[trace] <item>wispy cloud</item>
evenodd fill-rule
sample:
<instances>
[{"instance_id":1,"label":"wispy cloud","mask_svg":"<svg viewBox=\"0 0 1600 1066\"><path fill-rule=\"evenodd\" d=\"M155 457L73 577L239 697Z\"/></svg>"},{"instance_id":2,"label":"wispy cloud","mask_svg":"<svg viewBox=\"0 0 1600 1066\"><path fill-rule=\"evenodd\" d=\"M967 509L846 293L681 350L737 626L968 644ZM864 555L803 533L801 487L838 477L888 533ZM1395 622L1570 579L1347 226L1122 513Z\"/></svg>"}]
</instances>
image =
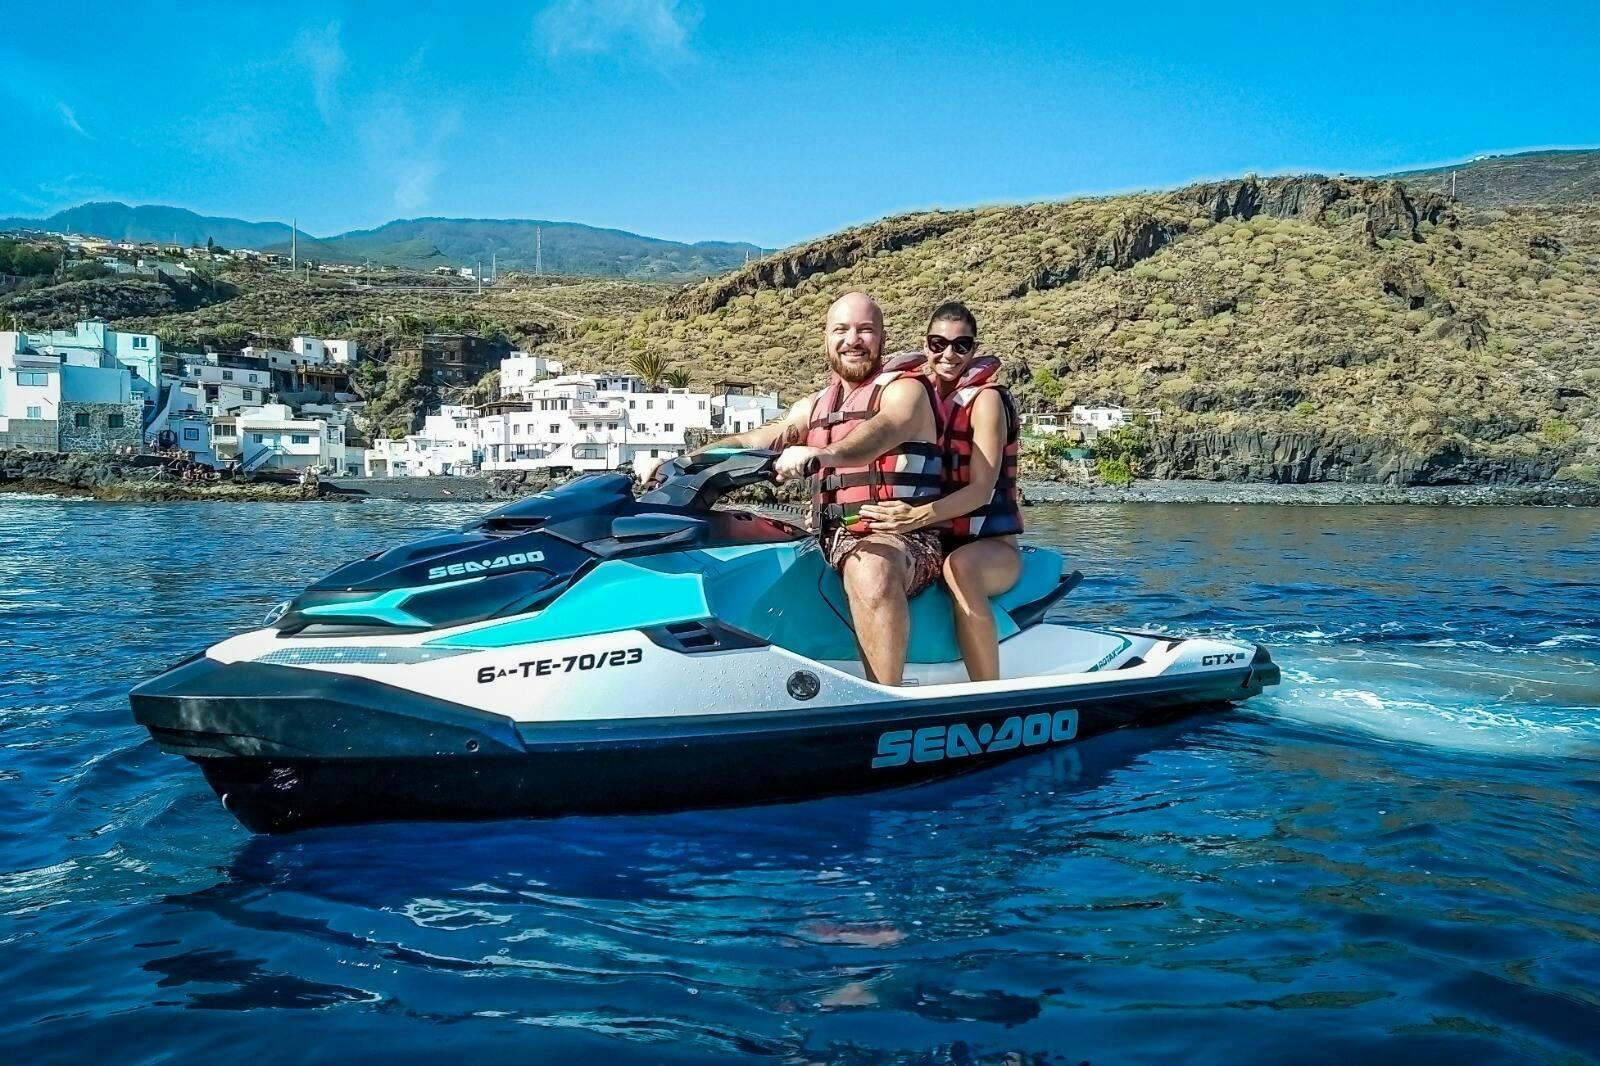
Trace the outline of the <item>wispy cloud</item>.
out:
<instances>
[{"instance_id":1,"label":"wispy cloud","mask_svg":"<svg viewBox=\"0 0 1600 1066\"><path fill-rule=\"evenodd\" d=\"M347 64L346 54L341 41L341 23L335 20L325 26L305 29L292 41L291 56L294 61L303 65L310 76L316 107L324 121L332 121L339 109L338 85Z\"/></svg>"},{"instance_id":2,"label":"wispy cloud","mask_svg":"<svg viewBox=\"0 0 1600 1066\"><path fill-rule=\"evenodd\" d=\"M671 0L554 0L535 19L535 34L538 44L552 57L568 54L599 54L622 48L641 48L657 56L687 53L691 35L701 19L701 10L697 5Z\"/></svg>"},{"instance_id":3,"label":"wispy cloud","mask_svg":"<svg viewBox=\"0 0 1600 1066\"><path fill-rule=\"evenodd\" d=\"M371 172L393 181L393 202L396 209L407 214L419 212L432 202L435 182L445 170L446 147L462 126L462 113L453 107L429 108L426 114L418 115L409 101L394 95L374 98L363 104L363 118L358 127L358 135Z\"/></svg>"},{"instance_id":4,"label":"wispy cloud","mask_svg":"<svg viewBox=\"0 0 1600 1066\"><path fill-rule=\"evenodd\" d=\"M79 135L87 139L94 139L85 130L77 119L73 110L66 102L57 99L55 103L65 125Z\"/></svg>"}]
</instances>

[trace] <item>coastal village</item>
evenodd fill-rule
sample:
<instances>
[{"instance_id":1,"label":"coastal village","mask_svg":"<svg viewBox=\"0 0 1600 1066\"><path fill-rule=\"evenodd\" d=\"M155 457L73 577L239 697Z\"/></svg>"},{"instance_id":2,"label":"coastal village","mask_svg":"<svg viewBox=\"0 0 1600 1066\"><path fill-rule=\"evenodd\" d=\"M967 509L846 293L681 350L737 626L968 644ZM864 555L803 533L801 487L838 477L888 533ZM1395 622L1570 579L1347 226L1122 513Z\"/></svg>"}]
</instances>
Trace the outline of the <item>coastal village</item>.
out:
<instances>
[{"instance_id":1,"label":"coastal village","mask_svg":"<svg viewBox=\"0 0 1600 1066\"><path fill-rule=\"evenodd\" d=\"M146 456L170 463L188 477L249 475L270 478L471 476L526 471L552 478L597 471L630 471L645 478L655 466L710 438L748 430L777 418L785 404L780 394L744 382L720 381L705 392L653 381L619 370L569 374L561 361L470 334L426 334L412 347L387 353L439 384L464 389L497 369L498 391L484 403L440 405L425 414L417 431L387 438L368 435L353 375L364 354L355 339L293 336L285 349L248 344L235 351L171 352L156 334L119 331L93 318L66 330L0 330L0 449L107 455L123 459ZM1027 431L1037 437L1079 441L1124 424L1137 414L1116 406L1074 406L1067 415L1047 412L1026 415ZM1082 460L1083 456L1063 447L1061 457Z\"/></svg>"},{"instance_id":2,"label":"coastal village","mask_svg":"<svg viewBox=\"0 0 1600 1066\"><path fill-rule=\"evenodd\" d=\"M157 335L120 332L95 319L69 330L0 332L0 447L67 453L151 454L218 471L356 476L443 476L526 470L556 475L649 467L684 452L692 430L718 435L753 428L779 414L779 394L729 382L710 392L656 386L628 373L564 374L562 363L515 349L494 361L494 345L477 337L428 335L416 349L395 356L416 361L426 373L467 384L498 368L499 395L481 406L443 405L425 417L420 431L394 439L368 440L361 429L362 402L350 378L363 353L353 340L295 336L285 350L249 345L236 352L166 353Z\"/></svg>"}]
</instances>

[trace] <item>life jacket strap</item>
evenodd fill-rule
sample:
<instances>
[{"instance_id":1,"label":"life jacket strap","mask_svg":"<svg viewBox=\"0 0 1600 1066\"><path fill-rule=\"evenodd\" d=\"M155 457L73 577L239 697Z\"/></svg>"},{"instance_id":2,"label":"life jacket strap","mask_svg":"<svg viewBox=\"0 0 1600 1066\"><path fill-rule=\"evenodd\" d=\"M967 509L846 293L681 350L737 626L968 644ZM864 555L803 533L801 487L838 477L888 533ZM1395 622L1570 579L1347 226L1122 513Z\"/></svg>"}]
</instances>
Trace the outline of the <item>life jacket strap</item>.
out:
<instances>
[{"instance_id":1,"label":"life jacket strap","mask_svg":"<svg viewBox=\"0 0 1600 1066\"><path fill-rule=\"evenodd\" d=\"M942 474L935 472L914 472L886 471L873 467L864 471L830 475L822 479L820 487L822 492L831 493L843 489L881 485L933 488L942 488L944 481Z\"/></svg>"}]
</instances>

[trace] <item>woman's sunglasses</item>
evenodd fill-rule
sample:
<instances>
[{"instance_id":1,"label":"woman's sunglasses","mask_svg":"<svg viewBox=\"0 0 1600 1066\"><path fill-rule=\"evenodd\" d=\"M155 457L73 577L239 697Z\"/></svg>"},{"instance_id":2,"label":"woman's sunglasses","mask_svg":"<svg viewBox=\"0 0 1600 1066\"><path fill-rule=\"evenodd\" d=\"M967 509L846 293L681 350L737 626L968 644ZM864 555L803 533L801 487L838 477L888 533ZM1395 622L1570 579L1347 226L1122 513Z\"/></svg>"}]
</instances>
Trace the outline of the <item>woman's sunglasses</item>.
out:
<instances>
[{"instance_id":1,"label":"woman's sunglasses","mask_svg":"<svg viewBox=\"0 0 1600 1066\"><path fill-rule=\"evenodd\" d=\"M943 353L947 347L953 347L957 354L963 356L969 355L976 349L977 339L973 336L964 336L953 339L931 334L925 337L925 344L928 352L935 355Z\"/></svg>"}]
</instances>

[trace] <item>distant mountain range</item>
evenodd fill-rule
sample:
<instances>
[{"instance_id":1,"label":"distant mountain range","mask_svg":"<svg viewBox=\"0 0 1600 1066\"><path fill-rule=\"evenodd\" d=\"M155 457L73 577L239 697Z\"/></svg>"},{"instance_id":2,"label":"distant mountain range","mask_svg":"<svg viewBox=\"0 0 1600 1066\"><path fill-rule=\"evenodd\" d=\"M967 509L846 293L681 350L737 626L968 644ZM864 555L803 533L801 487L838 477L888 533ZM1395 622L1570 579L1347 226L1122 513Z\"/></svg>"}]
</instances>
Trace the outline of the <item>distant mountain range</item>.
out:
<instances>
[{"instance_id":1,"label":"distant mountain range","mask_svg":"<svg viewBox=\"0 0 1600 1066\"><path fill-rule=\"evenodd\" d=\"M396 220L379 227L320 238L301 232L298 239L301 259L331 262L363 262L419 269L497 263L500 270L533 270L538 265L549 274L671 280L696 279L725 272L766 253L760 246L741 242L700 242L689 244L575 223L517 219L453 219L432 217ZM96 236L122 241L204 245L208 238L224 247L288 253L292 232L289 225L201 215L187 209L167 206L95 202L60 211L46 218L0 218L0 231L22 228Z\"/></svg>"},{"instance_id":2,"label":"distant mountain range","mask_svg":"<svg viewBox=\"0 0 1600 1066\"><path fill-rule=\"evenodd\" d=\"M373 229L356 230L321 238L299 233L301 259L351 263L370 262L416 269L496 263L501 270L533 270L539 264L549 274L656 280L697 280L731 271L769 251L750 243L709 241L688 244L575 223L520 219L425 218L395 220ZM1600 150L1584 149L1481 157L1462 164L1386 175L1425 191L1449 192L1451 172L1455 173L1458 199L1477 208L1600 203ZM45 218L0 218L0 231L21 228L99 236L117 240L203 245L208 237L224 247L288 253L291 236L289 225L201 215L184 208L97 201L64 210Z\"/></svg>"}]
</instances>

